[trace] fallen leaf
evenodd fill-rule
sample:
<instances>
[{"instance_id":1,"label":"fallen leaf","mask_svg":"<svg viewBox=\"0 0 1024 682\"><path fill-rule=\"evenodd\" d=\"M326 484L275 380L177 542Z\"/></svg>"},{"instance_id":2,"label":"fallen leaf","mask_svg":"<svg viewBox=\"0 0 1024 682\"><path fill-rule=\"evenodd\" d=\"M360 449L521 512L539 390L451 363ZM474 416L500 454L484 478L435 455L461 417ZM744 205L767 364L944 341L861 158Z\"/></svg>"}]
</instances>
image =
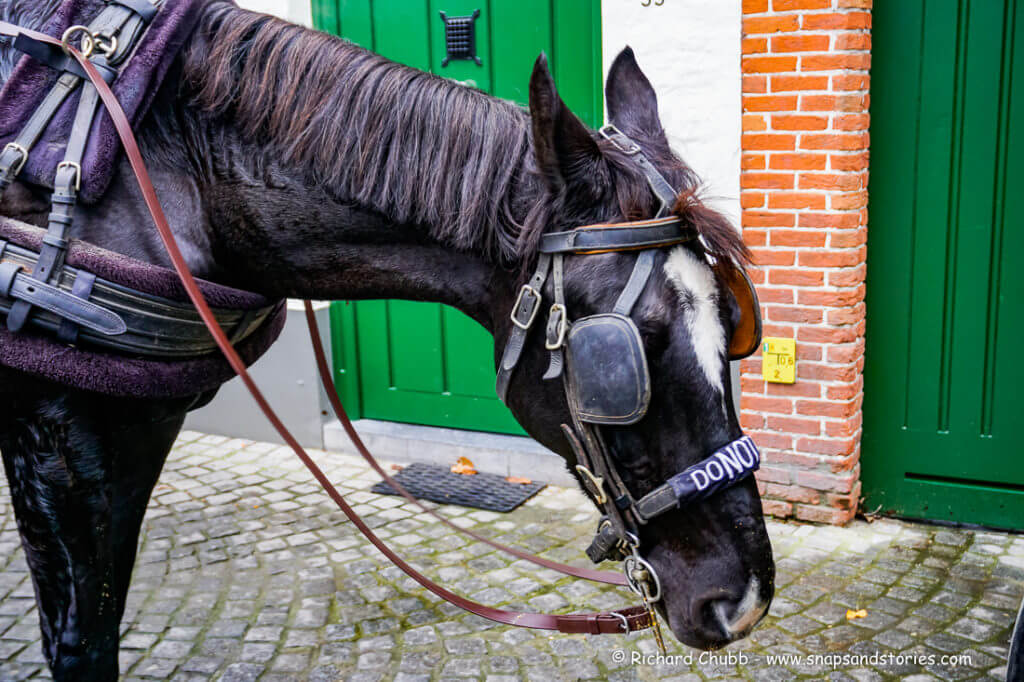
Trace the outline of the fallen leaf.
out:
<instances>
[{"instance_id":1,"label":"fallen leaf","mask_svg":"<svg viewBox=\"0 0 1024 682\"><path fill-rule=\"evenodd\" d=\"M847 610L846 615L847 620L851 620L865 618L868 616L868 611L865 609L861 609L859 610Z\"/></svg>"},{"instance_id":2,"label":"fallen leaf","mask_svg":"<svg viewBox=\"0 0 1024 682\"><path fill-rule=\"evenodd\" d=\"M531 484L532 480L528 478L510 476L506 478L507 482L515 484Z\"/></svg>"},{"instance_id":3,"label":"fallen leaf","mask_svg":"<svg viewBox=\"0 0 1024 682\"><path fill-rule=\"evenodd\" d=\"M478 473L475 469L473 463L467 457L460 457L454 465L452 465L451 470L453 473L467 475L473 475Z\"/></svg>"}]
</instances>

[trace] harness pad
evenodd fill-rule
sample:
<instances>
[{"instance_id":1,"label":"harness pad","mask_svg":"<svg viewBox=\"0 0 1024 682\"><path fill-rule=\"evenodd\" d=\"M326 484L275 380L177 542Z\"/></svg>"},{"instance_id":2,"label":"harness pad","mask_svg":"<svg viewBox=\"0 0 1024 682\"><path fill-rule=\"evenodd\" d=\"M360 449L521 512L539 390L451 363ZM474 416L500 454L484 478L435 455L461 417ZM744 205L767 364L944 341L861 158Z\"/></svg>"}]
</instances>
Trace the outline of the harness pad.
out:
<instances>
[{"instance_id":1,"label":"harness pad","mask_svg":"<svg viewBox=\"0 0 1024 682\"><path fill-rule=\"evenodd\" d=\"M144 35L126 61L111 65L118 72L110 85L133 126L137 125L148 110L171 65L197 23L206 0L167 0L153 15ZM0 147L13 142L46 98L62 74L50 66L26 55L21 59L0 91ZM19 177L33 184L53 188L56 167L64 157L82 88L80 84L63 102L37 142L31 148ZM100 200L112 180L121 149L120 141L110 116L102 114L93 121L81 166L80 200L93 204ZM87 25L103 10L112 4L104 0L64 0L40 31L58 38L72 25ZM135 0L118 4L142 9L145 5Z\"/></svg>"}]
</instances>

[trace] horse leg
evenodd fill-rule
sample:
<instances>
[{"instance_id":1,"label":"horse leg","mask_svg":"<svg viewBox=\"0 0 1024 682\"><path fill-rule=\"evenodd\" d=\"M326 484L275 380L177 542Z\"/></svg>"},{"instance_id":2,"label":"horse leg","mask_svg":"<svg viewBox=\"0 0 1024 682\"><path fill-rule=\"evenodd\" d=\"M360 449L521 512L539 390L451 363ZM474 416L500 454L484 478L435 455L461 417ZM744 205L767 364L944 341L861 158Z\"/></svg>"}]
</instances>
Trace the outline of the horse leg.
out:
<instances>
[{"instance_id":1,"label":"horse leg","mask_svg":"<svg viewBox=\"0 0 1024 682\"><path fill-rule=\"evenodd\" d=\"M0 445L22 542L36 592L44 654L57 680L117 680L118 630L136 551L137 538L147 503L165 459L184 418L185 406L179 402L131 401L75 392L57 390L29 397L5 415L0 434Z\"/></svg>"}]
</instances>

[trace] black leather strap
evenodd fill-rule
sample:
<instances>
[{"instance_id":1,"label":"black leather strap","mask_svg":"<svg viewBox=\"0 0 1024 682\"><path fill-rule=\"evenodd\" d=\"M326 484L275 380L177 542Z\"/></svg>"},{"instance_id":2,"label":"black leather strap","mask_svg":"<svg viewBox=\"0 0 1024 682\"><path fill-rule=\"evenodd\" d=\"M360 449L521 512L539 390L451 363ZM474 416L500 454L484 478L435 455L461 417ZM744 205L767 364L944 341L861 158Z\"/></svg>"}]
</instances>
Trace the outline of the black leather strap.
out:
<instances>
[{"instance_id":1,"label":"black leather strap","mask_svg":"<svg viewBox=\"0 0 1024 682\"><path fill-rule=\"evenodd\" d=\"M645 221L580 227L569 231L542 234L539 250L543 253L597 253L607 251L658 248L686 242L697 238L697 232L692 228L683 225L682 219L677 216Z\"/></svg>"},{"instance_id":2,"label":"black leather strap","mask_svg":"<svg viewBox=\"0 0 1024 682\"><path fill-rule=\"evenodd\" d=\"M529 331L537 316L542 300L542 292L550 268L552 257L548 254L539 254L537 267L531 279L521 288L511 315L513 322L513 327L502 355L497 374L496 391L500 399L507 403L507 392L512 376L521 356Z\"/></svg>"},{"instance_id":3,"label":"black leather strap","mask_svg":"<svg viewBox=\"0 0 1024 682\"><path fill-rule=\"evenodd\" d=\"M81 79L86 79L85 70L74 60L68 57L60 48L34 40L23 34L19 34L15 39L13 45L16 49L51 67L60 72L66 72L74 75ZM101 74L104 81L111 83L117 77L117 71L105 65L101 66L97 64L97 69Z\"/></svg>"},{"instance_id":4,"label":"black leather strap","mask_svg":"<svg viewBox=\"0 0 1024 682\"><path fill-rule=\"evenodd\" d=\"M0 263L0 295L30 306L35 306L55 314L63 320L67 320L102 335L112 336L124 333L128 329L123 319L111 311L82 299L67 291L37 280L22 271L21 267L11 262Z\"/></svg>"},{"instance_id":5,"label":"black leather strap","mask_svg":"<svg viewBox=\"0 0 1024 682\"><path fill-rule=\"evenodd\" d=\"M606 517L602 517L597 533L585 551L592 562L599 563L611 559L621 559L621 542L615 530Z\"/></svg>"},{"instance_id":6,"label":"black leather strap","mask_svg":"<svg viewBox=\"0 0 1024 682\"><path fill-rule=\"evenodd\" d=\"M192 358L216 352L216 345L191 304L172 301L97 278L88 300L123 320L127 328L124 333L111 336L83 327L78 336L78 342L134 355L169 358ZM282 303L274 303L252 311L220 309L214 311L218 320L225 328L238 330L234 337L239 341L248 337L276 314ZM0 239L0 265L5 266L3 271L14 270L26 274L32 270L38 254L18 246L6 244ZM66 264L58 281L50 285L60 289L67 295L51 299L76 310L83 299L75 295L77 280L90 274ZM55 311L38 307L28 322L36 328L56 332L60 328L65 317L63 307ZM0 320L17 300L4 296L0 289Z\"/></svg>"},{"instance_id":7,"label":"black leather strap","mask_svg":"<svg viewBox=\"0 0 1024 682\"><path fill-rule=\"evenodd\" d=\"M552 279L554 294L554 304L550 307L545 335L545 345L550 354L549 366L542 378L548 380L560 377L564 367L564 356L563 347L569 323L568 314L565 303L564 282L563 254L555 254L553 258Z\"/></svg>"},{"instance_id":8,"label":"black leather strap","mask_svg":"<svg viewBox=\"0 0 1024 682\"><path fill-rule=\"evenodd\" d=\"M159 8L154 5L148 0L108 0L111 2L125 7L131 10L140 16L144 22L149 23L156 15Z\"/></svg>"},{"instance_id":9,"label":"black leather strap","mask_svg":"<svg viewBox=\"0 0 1024 682\"><path fill-rule=\"evenodd\" d=\"M73 74L64 73L60 77L44 98L40 105L33 113L14 141L6 146L0 156L0 194L7 188L27 161L29 153L59 108L81 80Z\"/></svg>"},{"instance_id":10,"label":"black leather strap","mask_svg":"<svg viewBox=\"0 0 1024 682\"><path fill-rule=\"evenodd\" d=\"M54 181L54 191L51 198L52 206L46 236L38 259L32 272L32 278L44 283L56 280L63 264L68 244L65 237L72 222L81 180L81 164L92 123L99 104L99 97L95 87L86 82L82 88L81 96L71 130L63 162L58 166ZM24 298L14 303L8 315L7 322L8 329L14 332L21 331L31 312L31 299ZM73 314L64 315L65 320L74 320Z\"/></svg>"},{"instance_id":11,"label":"black leather strap","mask_svg":"<svg viewBox=\"0 0 1024 682\"><path fill-rule=\"evenodd\" d=\"M88 301L97 277L91 273L85 272L80 272L75 279L71 291L71 295L84 301ZM72 344L76 342L79 334L79 326L66 317L61 322L60 326L57 333L57 337L62 343Z\"/></svg>"},{"instance_id":12,"label":"black leather strap","mask_svg":"<svg viewBox=\"0 0 1024 682\"><path fill-rule=\"evenodd\" d=\"M13 47L60 72L57 82L46 96L14 141L0 153L0 194L7 188L27 161L29 153L63 102L82 80L88 80L86 73L79 63L65 54L60 47L33 38L25 32L14 34ZM111 66L121 63L131 52L142 31L158 10L149 0L125 0L114 5L105 7L90 24L90 31L118 37L115 53L107 57L100 55L93 58L92 62L106 83L112 83L118 72Z\"/></svg>"},{"instance_id":13,"label":"black leather strap","mask_svg":"<svg viewBox=\"0 0 1024 682\"><path fill-rule=\"evenodd\" d=\"M650 187L661 203L661 207L656 215L661 216L671 210L678 196L678 193L642 152L641 148L632 140L613 125L607 125L600 129L600 134L608 140L621 151L632 156L634 162L643 173Z\"/></svg>"},{"instance_id":14,"label":"black leather strap","mask_svg":"<svg viewBox=\"0 0 1024 682\"><path fill-rule=\"evenodd\" d=\"M639 517L644 521L648 521L658 516L679 506L679 500L671 486L667 484L663 484L636 502L636 511Z\"/></svg>"},{"instance_id":15,"label":"black leather strap","mask_svg":"<svg viewBox=\"0 0 1024 682\"><path fill-rule=\"evenodd\" d=\"M655 255L655 250L645 250L640 252L631 274L614 307L613 312L628 317L647 284L653 270Z\"/></svg>"}]
</instances>

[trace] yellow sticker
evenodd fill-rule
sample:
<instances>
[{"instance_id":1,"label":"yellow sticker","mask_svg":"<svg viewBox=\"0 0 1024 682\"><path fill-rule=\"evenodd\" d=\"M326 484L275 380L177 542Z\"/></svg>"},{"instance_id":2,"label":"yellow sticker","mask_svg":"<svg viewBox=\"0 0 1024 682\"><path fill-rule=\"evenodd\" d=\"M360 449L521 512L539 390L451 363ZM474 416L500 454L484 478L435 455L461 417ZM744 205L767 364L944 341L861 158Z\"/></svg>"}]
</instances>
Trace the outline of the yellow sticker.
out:
<instances>
[{"instance_id":1,"label":"yellow sticker","mask_svg":"<svg viewBox=\"0 0 1024 682\"><path fill-rule=\"evenodd\" d=\"M762 343L762 375L765 381L773 383L795 383L796 375L796 355L795 340L790 338L764 337Z\"/></svg>"}]
</instances>

